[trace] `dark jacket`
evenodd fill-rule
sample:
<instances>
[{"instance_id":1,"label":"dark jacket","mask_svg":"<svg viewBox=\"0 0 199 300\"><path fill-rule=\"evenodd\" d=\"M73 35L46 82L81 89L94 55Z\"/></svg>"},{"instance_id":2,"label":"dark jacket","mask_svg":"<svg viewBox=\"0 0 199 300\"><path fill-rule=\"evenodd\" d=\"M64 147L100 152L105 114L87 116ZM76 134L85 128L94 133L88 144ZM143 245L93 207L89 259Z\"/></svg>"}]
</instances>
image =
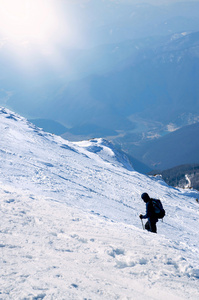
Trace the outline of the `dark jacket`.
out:
<instances>
[{"instance_id":1,"label":"dark jacket","mask_svg":"<svg viewBox=\"0 0 199 300\"><path fill-rule=\"evenodd\" d=\"M147 219L147 217L150 222L158 222L158 218L155 216L153 206L151 199L151 200L146 203L146 213L143 217L142 215L142 219Z\"/></svg>"}]
</instances>

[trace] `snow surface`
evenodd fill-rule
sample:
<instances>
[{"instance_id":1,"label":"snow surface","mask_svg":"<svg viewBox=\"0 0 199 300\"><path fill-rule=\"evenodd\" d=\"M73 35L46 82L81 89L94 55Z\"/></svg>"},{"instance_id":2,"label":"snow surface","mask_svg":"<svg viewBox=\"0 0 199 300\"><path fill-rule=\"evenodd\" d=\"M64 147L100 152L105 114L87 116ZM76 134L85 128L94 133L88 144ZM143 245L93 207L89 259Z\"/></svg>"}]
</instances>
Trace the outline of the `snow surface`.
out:
<instances>
[{"instance_id":1,"label":"snow surface","mask_svg":"<svg viewBox=\"0 0 199 300\"><path fill-rule=\"evenodd\" d=\"M199 204L195 201L199 196L198 191L176 189L168 186L161 178L143 175L133 170L128 161L105 140L97 139L76 143L69 142L57 136L43 132L22 117L4 108L0 108L0 249L0 299L74 299L91 300L128 299L177 299L199 299L199 232L198 228ZM157 223L158 235L143 230L139 215L145 212L145 205L139 196L144 192L148 192L150 196L162 200L166 213L164 220Z\"/></svg>"}]
</instances>

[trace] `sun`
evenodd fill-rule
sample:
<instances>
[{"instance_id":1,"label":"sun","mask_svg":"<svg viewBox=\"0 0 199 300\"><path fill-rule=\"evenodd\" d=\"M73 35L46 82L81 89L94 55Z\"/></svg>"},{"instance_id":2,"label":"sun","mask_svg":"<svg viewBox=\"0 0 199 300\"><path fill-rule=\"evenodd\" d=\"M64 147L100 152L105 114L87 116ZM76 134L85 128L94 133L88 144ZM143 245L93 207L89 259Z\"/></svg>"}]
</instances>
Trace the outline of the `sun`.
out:
<instances>
[{"instance_id":1,"label":"sun","mask_svg":"<svg viewBox=\"0 0 199 300\"><path fill-rule=\"evenodd\" d=\"M15 41L25 40L31 41L44 42L52 38L55 34L58 22L58 18L55 12L55 8L52 0L0 0L0 33L1 37Z\"/></svg>"}]
</instances>

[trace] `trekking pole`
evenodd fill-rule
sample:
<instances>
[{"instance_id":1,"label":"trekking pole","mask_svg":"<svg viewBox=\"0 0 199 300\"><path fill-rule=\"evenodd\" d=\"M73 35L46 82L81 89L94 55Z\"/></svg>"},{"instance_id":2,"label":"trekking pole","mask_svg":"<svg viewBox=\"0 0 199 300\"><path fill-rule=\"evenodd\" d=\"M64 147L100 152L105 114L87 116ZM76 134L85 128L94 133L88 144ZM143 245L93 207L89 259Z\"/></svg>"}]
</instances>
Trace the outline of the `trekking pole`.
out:
<instances>
[{"instance_id":1,"label":"trekking pole","mask_svg":"<svg viewBox=\"0 0 199 300\"><path fill-rule=\"evenodd\" d=\"M143 229L144 231L144 226L142 218L141 221Z\"/></svg>"}]
</instances>

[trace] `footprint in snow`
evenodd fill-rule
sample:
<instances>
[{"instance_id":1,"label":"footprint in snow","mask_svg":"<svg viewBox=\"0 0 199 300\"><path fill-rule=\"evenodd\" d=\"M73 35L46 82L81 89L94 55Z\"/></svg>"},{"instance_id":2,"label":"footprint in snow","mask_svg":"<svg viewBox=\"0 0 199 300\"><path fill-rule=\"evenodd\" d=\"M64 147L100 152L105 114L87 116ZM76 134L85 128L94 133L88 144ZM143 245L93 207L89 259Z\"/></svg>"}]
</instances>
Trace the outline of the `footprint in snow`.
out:
<instances>
[{"instance_id":1,"label":"footprint in snow","mask_svg":"<svg viewBox=\"0 0 199 300\"><path fill-rule=\"evenodd\" d=\"M116 256L120 255L124 255L125 253L126 252L122 249L118 248L114 249L114 248L110 251L108 251L108 255L109 255L115 258Z\"/></svg>"},{"instance_id":2,"label":"footprint in snow","mask_svg":"<svg viewBox=\"0 0 199 300\"><path fill-rule=\"evenodd\" d=\"M79 241L79 242L86 243L88 242L88 240L84 238L82 238L76 234L72 234L74 235L71 235L71 237Z\"/></svg>"},{"instance_id":3,"label":"footprint in snow","mask_svg":"<svg viewBox=\"0 0 199 300\"><path fill-rule=\"evenodd\" d=\"M46 294L40 294L38 295L33 297L32 299L35 300L41 300L45 298L46 296Z\"/></svg>"},{"instance_id":4,"label":"footprint in snow","mask_svg":"<svg viewBox=\"0 0 199 300\"><path fill-rule=\"evenodd\" d=\"M54 167L54 165L50 163L46 162L42 162L42 164L48 167Z\"/></svg>"},{"instance_id":5,"label":"footprint in snow","mask_svg":"<svg viewBox=\"0 0 199 300\"><path fill-rule=\"evenodd\" d=\"M78 285L73 283L72 282L71 286L77 289L78 287Z\"/></svg>"},{"instance_id":6,"label":"footprint in snow","mask_svg":"<svg viewBox=\"0 0 199 300\"><path fill-rule=\"evenodd\" d=\"M4 202L8 203L12 203L16 200L12 199L8 199L10 200L7 200Z\"/></svg>"},{"instance_id":7,"label":"footprint in snow","mask_svg":"<svg viewBox=\"0 0 199 300\"><path fill-rule=\"evenodd\" d=\"M110 251L108 251L108 255L109 255L116 259L116 263L115 267L119 269L125 268L134 267L137 265L145 265L149 262L144 258L133 259L132 258L125 254L125 250L120 248L114 248Z\"/></svg>"},{"instance_id":8,"label":"footprint in snow","mask_svg":"<svg viewBox=\"0 0 199 300\"><path fill-rule=\"evenodd\" d=\"M122 260L118 260L116 261L116 265L115 267L120 269L125 268L136 267L134 266L141 265L145 265L147 264L147 260L143 258L139 259L138 261L134 260L131 260L131 259L127 257L124 261L124 259Z\"/></svg>"}]
</instances>

